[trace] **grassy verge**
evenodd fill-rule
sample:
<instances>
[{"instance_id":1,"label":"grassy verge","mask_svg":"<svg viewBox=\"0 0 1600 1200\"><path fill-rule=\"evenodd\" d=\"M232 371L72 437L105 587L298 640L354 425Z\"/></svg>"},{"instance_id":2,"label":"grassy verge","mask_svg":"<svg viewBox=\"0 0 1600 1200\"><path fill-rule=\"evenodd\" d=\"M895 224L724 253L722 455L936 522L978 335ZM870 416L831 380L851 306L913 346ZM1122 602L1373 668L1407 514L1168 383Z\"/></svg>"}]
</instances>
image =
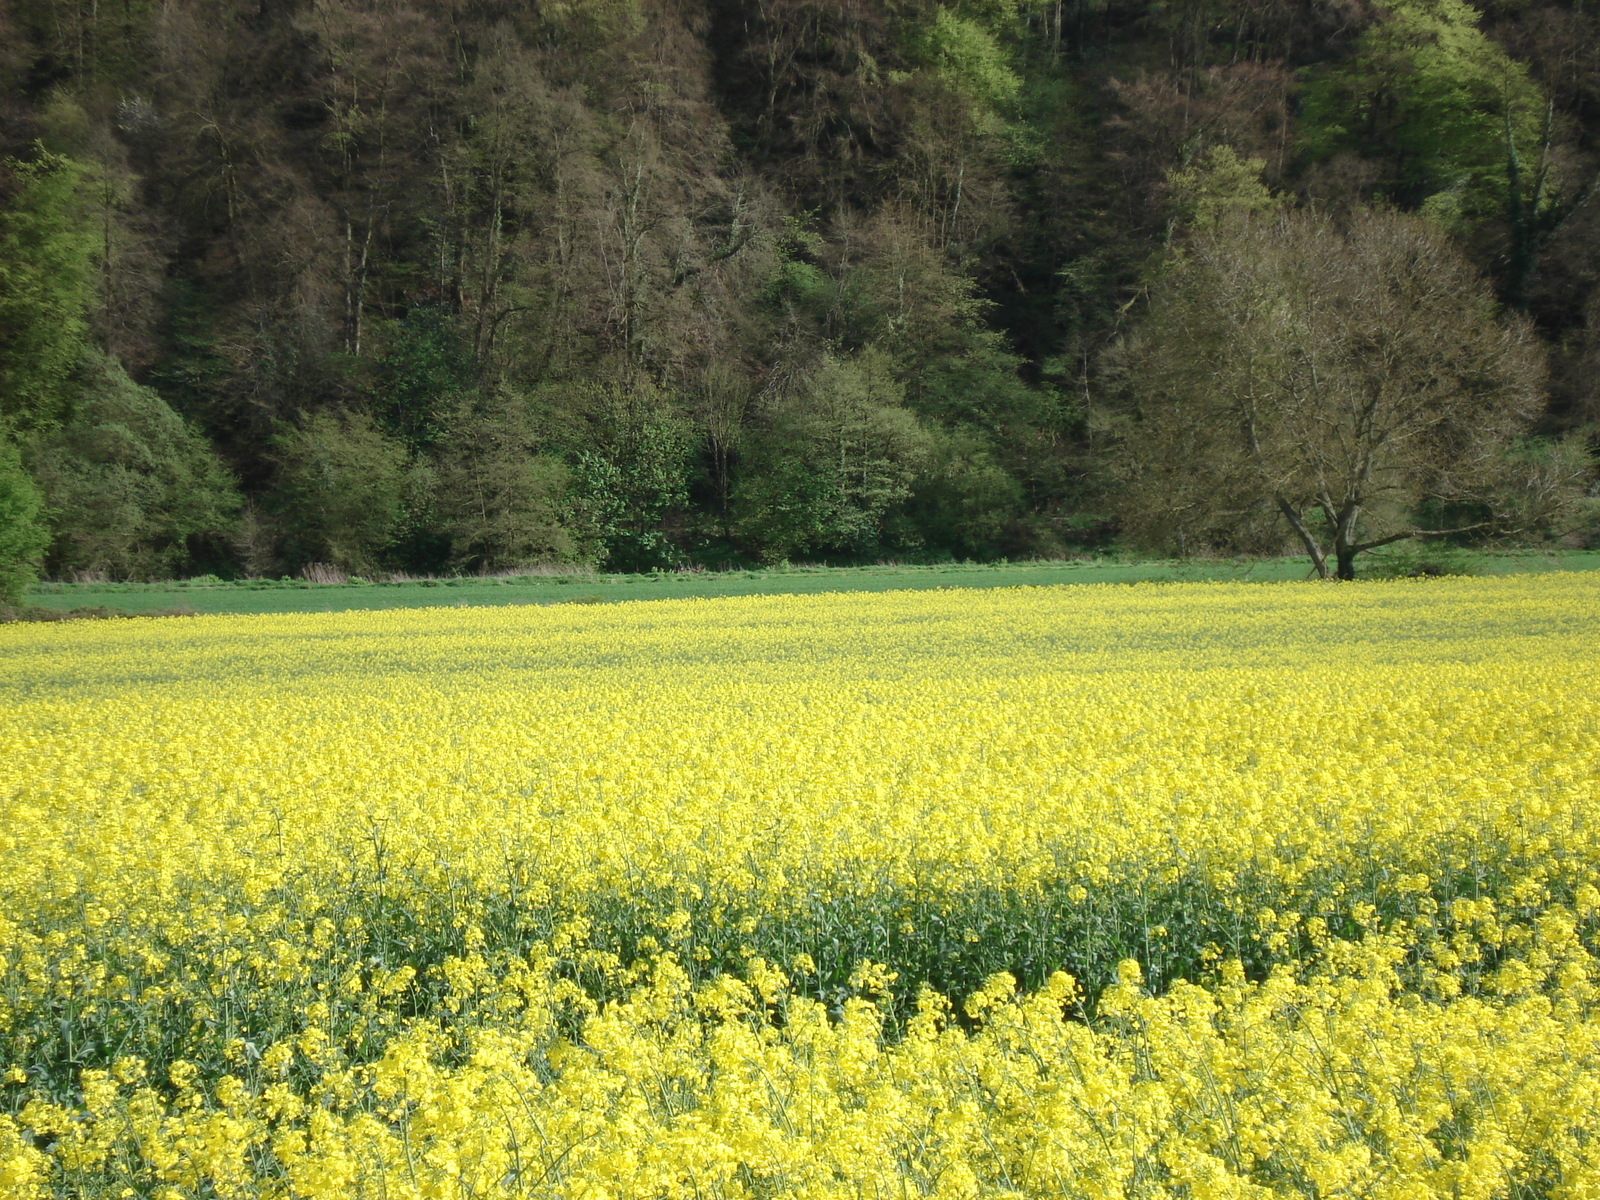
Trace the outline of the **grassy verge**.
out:
<instances>
[{"instance_id":1,"label":"grassy verge","mask_svg":"<svg viewBox=\"0 0 1600 1200\"><path fill-rule=\"evenodd\" d=\"M595 603L674 598L967 587L1220 580L1280 581L1306 578L1309 569L1305 558L1259 560L1118 560L917 566L888 564L862 567L786 567L755 570L694 573L528 575L499 578L468 577L399 582L313 583L299 580L193 581L150 583L44 583L27 596L27 606L38 616L74 615L96 617L214 613L275 613L522 604ZM1451 569L1484 574L1600 569L1600 551L1579 552L1523 552L1451 557ZM1364 567L1382 571L1384 561L1374 554Z\"/></svg>"}]
</instances>

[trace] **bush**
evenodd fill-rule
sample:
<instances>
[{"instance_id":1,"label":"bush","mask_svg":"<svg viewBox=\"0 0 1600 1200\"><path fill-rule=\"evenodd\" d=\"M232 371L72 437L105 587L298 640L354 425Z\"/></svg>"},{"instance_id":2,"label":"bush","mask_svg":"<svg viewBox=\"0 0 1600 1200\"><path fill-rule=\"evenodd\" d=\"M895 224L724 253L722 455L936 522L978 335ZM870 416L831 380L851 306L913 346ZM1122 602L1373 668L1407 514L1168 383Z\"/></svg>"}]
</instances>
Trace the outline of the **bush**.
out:
<instances>
[{"instance_id":1,"label":"bush","mask_svg":"<svg viewBox=\"0 0 1600 1200\"><path fill-rule=\"evenodd\" d=\"M1371 553L1361 571L1362 578L1383 579L1391 578L1476 575L1481 573L1481 555L1468 548L1444 542L1420 542L1416 543L1398 543Z\"/></svg>"}]
</instances>

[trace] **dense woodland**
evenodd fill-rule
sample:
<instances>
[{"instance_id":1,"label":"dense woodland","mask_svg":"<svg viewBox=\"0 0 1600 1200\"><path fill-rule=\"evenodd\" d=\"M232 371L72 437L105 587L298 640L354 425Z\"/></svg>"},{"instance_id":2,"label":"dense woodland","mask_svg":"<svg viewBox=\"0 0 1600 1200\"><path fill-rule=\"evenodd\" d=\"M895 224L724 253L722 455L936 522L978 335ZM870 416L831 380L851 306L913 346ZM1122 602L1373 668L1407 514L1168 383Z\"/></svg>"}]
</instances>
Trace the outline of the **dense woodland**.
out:
<instances>
[{"instance_id":1,"label":"dense woodland","mask_svg":"<svg viewBox=\"0 0 1600 1200\"><path fill-rule=\"evenodd\" d=\"M1576 0L839 0L0 0L0 592L38 571L60 578L351 572L479 572L556 562L633 569L754 562L1054 555L1121 543L1186 554L1304 550L1324 572L1350 575L1357 553L1421 530L1461 537L1590 538L1600 411L1600 6Z\"/></svg>"}]
</instances>

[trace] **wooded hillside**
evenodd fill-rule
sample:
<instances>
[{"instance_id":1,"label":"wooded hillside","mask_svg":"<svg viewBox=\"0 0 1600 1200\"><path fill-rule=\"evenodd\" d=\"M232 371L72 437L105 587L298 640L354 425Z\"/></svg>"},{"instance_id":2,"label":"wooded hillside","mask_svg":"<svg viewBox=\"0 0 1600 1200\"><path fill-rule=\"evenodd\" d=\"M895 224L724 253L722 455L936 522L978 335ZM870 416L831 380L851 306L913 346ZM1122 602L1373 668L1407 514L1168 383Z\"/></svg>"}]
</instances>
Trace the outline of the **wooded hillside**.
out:
<instances>
[{"instance_id":1,"label":"wooded hillside","mask_svg":"<svg viewBox=\"0 0 1600 1200\"><path fill-rule=\"evenodd\" d=\"M949 0L9 0L0 29L0 592L28 575L289 574L317 562L345 571L472 572L559 561L629 569L727 561L1051 555L1122 539L1176 552L1309 549L1319 564L1419 530L1583 536L1600 393L1600 13L1583 0Z\"/></svg>"}]
</instances>

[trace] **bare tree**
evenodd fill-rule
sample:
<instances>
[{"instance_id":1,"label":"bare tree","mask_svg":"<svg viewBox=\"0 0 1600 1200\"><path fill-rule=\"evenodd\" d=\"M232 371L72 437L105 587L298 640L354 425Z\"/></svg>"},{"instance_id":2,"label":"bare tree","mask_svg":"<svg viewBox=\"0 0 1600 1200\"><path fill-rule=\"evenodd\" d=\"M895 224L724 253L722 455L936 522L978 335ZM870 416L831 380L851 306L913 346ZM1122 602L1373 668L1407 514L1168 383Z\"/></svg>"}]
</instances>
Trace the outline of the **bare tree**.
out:
<instances>
[{"instance_id":1,"label":"bare tree","mask_svg":"<svg viewBox=\"0 0 1600 1200\"><path fill-rule=\"evenodd\" d=\"M1524 322L1499 319L1486 283L1444 237L1420 219L1360 209L1339 225L1308 211L1225 221L1174 250L1168 270L1152 289L1149 313L1124 350L1130 413L1122 460L1129 525L1147 541L1192 548L1262 549L1280 519L1308 554L1319 577L1353 578L1357 554L1404 539L1490 529L1509 520L1509 508L1494 501L1511 445L1526 432L1542 401L1543 357ZM1436 526L1418 519L1426 511L1470 514Z\"/></svg>"}]
</instances>

